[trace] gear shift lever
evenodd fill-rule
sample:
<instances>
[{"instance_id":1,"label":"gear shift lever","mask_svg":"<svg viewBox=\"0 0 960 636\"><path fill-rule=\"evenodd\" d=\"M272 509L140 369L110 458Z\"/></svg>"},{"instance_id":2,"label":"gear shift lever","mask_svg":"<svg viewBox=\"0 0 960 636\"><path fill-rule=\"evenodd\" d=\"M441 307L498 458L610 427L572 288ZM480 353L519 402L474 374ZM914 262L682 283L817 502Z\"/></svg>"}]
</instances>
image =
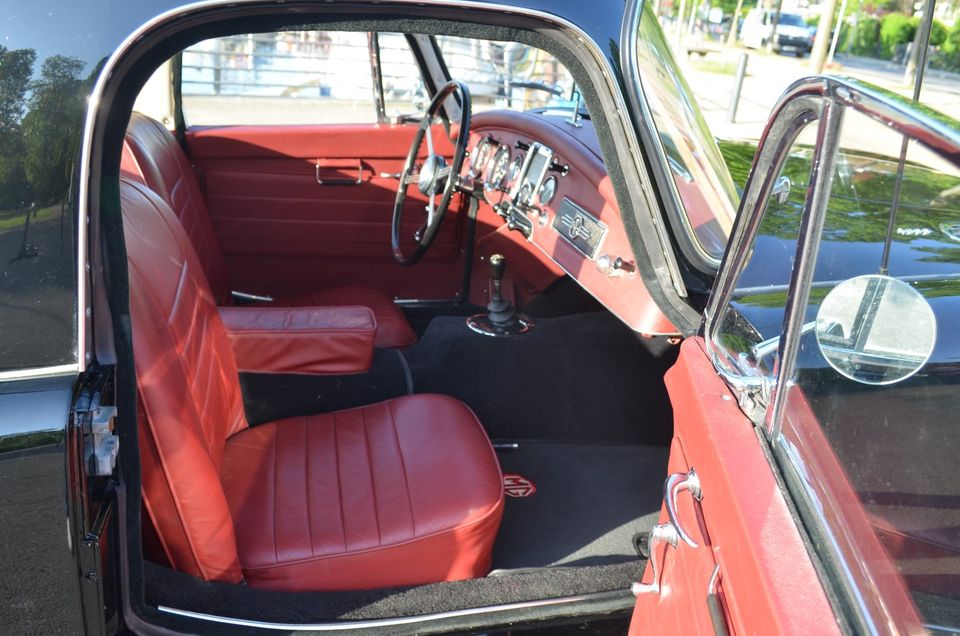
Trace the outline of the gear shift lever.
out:
<instances>
[{"instance_id":1,"label":"gear shift lever","mask_svg":"<svg viewBox=\"0 0 960 636\"><path fill-rule=\"evenodd\" d=\"M504 336L521 334L533 328L532 320L518 314L510 300L503 297L502 290L502 283L506 267L506 258L500 254L495 254L490 257L490 299L487 305L488 314L478 314L470 317L467 321L468 326L473 330L484 335L497 336Z\"/></svg>"}]
</instances>

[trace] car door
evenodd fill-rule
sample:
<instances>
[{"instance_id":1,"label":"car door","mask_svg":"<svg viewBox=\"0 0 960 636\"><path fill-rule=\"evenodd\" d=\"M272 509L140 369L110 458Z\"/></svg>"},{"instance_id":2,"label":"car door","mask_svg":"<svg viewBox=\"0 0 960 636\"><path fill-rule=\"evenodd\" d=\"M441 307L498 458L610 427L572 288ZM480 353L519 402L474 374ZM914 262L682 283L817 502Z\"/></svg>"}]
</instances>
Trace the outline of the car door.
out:
<instances>
[{"instance_id":1,"label":"car door","mask_svg":"<svg viewBox=\"0 0 960 636\"><path fill-rule=\"evenodd\" d=\"M456 197L426 259L413 270L395 265L390 248L390 225L399 176L419 123L400 116L420 114L429 99L409 44L403 35L309 30L253 34L215 38L190 47L182 53L180 80L186 129L184 145L195 168L234 287L282 297L342 285L373 285L401 299L453 300L462 287L464 199ZM423 219L426 198L412 188L406 201L404 237L412 237ZM437 134L437 151L452 158L453 145L447 135Z\"/></svg>"},{"instance_id":2,"label":"car door","mask_svg":"<svg viewBox=\"0 0 960 636\"><path fill-rule=\"evenodd\" d=\"M954 483L933 478L950 470L949 451L960 436L947 413L956 413L957 299L954 282L960 274L960 256L949 231L960 216L960 124L872 88L848 81L819 78L797 82L780 101L761 141L700 336L687 340L666 379L676 419L662 514L649 539L650 558L643 577L634 588L637 600L630 633L917 633L931 629L954 630L958 606L960 501ZM900 301L882 292L903 288ZM882 313L888 310L889 324L879 327Z\"/></svg>"}]
</instances>

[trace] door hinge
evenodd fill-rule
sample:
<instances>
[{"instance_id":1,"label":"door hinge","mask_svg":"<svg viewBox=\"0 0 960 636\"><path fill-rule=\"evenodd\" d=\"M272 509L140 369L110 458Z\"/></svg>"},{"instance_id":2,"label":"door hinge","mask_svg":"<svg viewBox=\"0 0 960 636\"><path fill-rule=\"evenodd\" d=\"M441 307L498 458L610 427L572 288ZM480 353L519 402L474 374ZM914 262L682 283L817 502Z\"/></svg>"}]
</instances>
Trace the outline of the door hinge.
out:
<instances>
[{"instance_id":1,"label":"door hinge","mask_svg":"<svg viewBox=\"0 0 960 636\"><path fill-rule=\"evenodd\" d=\"M88 476L108 476L114 472L119 451L119 439L114 433L114 425L118 412L116 406L101 405L101 391L94 390L89 392L83 391L77 401L75 409L83 440L83 454L85 469Z\"/></svg>"}]
</instances>

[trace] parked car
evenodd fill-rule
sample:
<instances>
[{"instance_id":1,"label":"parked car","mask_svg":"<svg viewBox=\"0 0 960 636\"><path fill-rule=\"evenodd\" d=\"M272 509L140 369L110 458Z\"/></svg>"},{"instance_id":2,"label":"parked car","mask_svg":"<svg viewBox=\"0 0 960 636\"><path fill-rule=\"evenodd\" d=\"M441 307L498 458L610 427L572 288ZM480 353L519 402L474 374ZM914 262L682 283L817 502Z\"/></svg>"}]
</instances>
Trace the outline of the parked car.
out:
<instances>
[{"instance_id":1,"label":"parked car","mask_svg":"<svg viewBox=\"0 0 960 636\"><path fill-rule=\"evenodd\" d=\"M864 83L830 76L799 80L780 98L757 148L715 142L648 3L533 3L249 1L40 2L9 8L0 61L0 247L0 445L3 624L7 633L539 632L682 633L952 633L960 627L960 491L949 475L956 461L960 365L960 122Z\"/></svg>"},{"instance_id":2,"label":"parked car","mask_svg":"<svg viewBox=\"0 0 960 636\"><path fill-rule=\"evenodd\" d=\"M781 12L779 18L776 29L776 37L772 43L773 50L780 52L789 52L799 57L805 57L811 52L816 34L816 28L808 25L800 14ZM746 47L754 49L765 47L771 43L775 10L760 8L754 8L749 11L741 27L740 38Z\"/></svg>"}]
</instances>

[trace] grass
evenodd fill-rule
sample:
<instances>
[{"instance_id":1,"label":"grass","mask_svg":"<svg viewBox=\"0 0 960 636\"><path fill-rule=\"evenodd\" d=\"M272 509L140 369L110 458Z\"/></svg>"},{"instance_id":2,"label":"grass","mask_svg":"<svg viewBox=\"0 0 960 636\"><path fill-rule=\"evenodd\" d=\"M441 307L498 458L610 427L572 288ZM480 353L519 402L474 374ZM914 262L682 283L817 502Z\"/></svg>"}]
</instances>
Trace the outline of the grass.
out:
<instances>
[{"instance_id":1,"label":"grass","mask_svg":"<svg viewBox=\"0 0 960 636\"><path fill-rule=\"evenodd\" d=\"M25 214L23 209L0 212L0 231L4 231L17 227L23 227L25 220ZM35 217L31 218L31 223L50 219L59 214L60 204L54 205L38 210Z\"/></svg>"}]
</instances>

